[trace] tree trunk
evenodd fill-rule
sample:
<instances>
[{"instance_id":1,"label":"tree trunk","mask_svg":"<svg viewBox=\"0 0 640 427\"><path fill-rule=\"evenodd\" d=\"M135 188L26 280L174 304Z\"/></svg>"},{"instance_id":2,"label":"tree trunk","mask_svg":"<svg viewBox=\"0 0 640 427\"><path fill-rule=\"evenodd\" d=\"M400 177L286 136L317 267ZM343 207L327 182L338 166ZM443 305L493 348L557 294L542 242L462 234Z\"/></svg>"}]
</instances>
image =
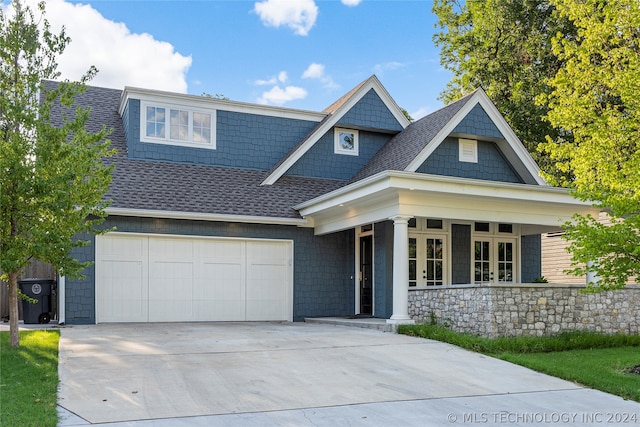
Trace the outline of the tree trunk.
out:
<instances>
[{"instance_id":1,"label":"tree trunk","mask_svg":"<svg viewBox=\"0 0 640 427\"><path fill-rule=\"evenodd\" d=\"M19 315L18 307L17 284L18 270L8 273L8 283L9 287L8 298L9 309L10 325L10 347L19 347L19 329L18 325Z\"/></svg>"}]
</instances>

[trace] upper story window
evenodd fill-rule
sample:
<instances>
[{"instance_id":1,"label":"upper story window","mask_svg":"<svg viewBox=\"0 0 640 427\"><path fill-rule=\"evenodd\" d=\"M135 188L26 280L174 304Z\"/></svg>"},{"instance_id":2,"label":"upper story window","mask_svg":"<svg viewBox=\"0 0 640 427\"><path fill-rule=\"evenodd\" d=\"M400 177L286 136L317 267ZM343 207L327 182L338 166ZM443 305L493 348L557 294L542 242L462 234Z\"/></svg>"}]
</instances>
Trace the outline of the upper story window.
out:
<instances>
[{"instance_id":1,"label":"upper story window","mask_svg":"<svg viewBox=\"0 0 640 427\"><path fill-rule=\"evenodd\" d=\"M215 110L204 110L198 111L175 106L153 104L142 102L141 107L141 141L204 148L215 149Z\"/></svg>"},{"instance_id":2,"label":"upper story window","mask_svg":"<svg viewBox=\"0 0 640 427\"><path fill-rule=\"evenodd\" d=\"M338 128L335 128L334 135L334 153L339 154L353 155L358 156L359 150L358 131Z\"/></svg>"}]
</instances>

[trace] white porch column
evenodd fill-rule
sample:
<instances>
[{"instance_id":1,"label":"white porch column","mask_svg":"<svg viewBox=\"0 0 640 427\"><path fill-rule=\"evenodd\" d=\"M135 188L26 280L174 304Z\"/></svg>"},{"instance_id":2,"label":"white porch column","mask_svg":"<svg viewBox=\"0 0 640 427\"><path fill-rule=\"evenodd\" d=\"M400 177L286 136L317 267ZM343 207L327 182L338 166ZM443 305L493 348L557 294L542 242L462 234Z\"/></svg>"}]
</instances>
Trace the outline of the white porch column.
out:
<instances>
[{"instance_id":1,"label":"white porch column","mask_svg":"<svg viewBox=\"0 0 640 427\"><path fill-rule=\"evenodd\" d=\"M389 218L394 221L393 269L393 313L390 319L386 323L400 324L415 323L408 315L408 295L409 275L408 260L409 262L408 239L408 222L411 217L399 215Z\"/></svg>"}]
</instances>

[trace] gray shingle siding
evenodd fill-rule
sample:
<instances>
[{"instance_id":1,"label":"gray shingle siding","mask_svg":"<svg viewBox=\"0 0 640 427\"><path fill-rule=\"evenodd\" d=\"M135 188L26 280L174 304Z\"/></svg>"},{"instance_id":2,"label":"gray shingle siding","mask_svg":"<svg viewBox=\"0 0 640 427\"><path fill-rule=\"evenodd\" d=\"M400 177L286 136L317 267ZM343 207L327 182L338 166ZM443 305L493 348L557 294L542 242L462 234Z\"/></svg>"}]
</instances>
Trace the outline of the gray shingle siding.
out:
<instances>
[{"instance_id":1,"label":"gray shingle siding","mask_svg":"<svg viewBox=\"0 0 640 427\"><path fill-rule=\"evenodd\" d=\"M459 161L459 147L457 138L446 138L420 167L415 172L458 177L515 183L523 183L523 181L503 156L495 143L486 141L478 141L478 163L463 162Z\"/></svg>"},{"instance_id":2,"label":"gray shingle siding","mask_svg":"<svg viewBox=\"0 0 640 427\"><path fill-rule=\"evenodd\" d=\"M504 139L504 137L487 114L484 109L479 103L471 109L471 110L459 124L455 128L453 132L480 136Z\"/></svg>"},{"instance_id":3,"label":"gray shingle siding","mask_svg":"<svg viewBox=\"0 0 640 427\"><path fill-rule=\"evenodd\" d=\"M294 288L293 311L294 321L300 321L307 317L352 315L355 302L354 268L355 262L354 230L315 237L313 229L288 226L177 220L111 216L105 222L104 227L108 228L116 226L118 232L126 232L197 236L203 236L294 240ZM85 279L67 280L66 321L70 324L95 324L95 269L93 265L84 270ZM75 250L74 255L81 261L95 261L95 238L91 236L82 236L91 241L91 245Z\"/></svg>"},{"instance_id":4,"label":"gray shingle siding","mask_svg":"<svg viewBox=\"0 0 640 427\"><path fill-rule=\"evenodd\" d=\"M385 221L374 224L374 316L380 318L389 318L393 313L393 239L393 221Z\"/></svg>"},{"instance_id":5,"label":"gray shingle siding","mask_svg":"<svg viewBox=\"0 0 640 427\"><path fill-rule=\"evenodd\" d=\"M382 129L397 132L402 131L403 128L374 90L371 89L343 116L338 120L337 127L353 127L357 128Z\"/></svg>"},{"instance_id":6,"label":"gray shingle siding","mask_svg":"<svg viewBox=\"0 0 640 427\"><path fill-rule=\"evenodd\" d=\"M526 235L521 237L521 267L522 265L521 279L522 283L531 283L537 278L541 277L542 273L541 256L542 251L541 242L541 235L537 234L538 235Z\"/></svg>"},{"instance_id":7,"label":"gray shingle siding","mask_svg":"<svg viewBox=\"0 0 640 427\"><path fill-rule=\"evenodd\" d=\"M334 129L331 129L307 152L287 171L286 175L344 180L348 180L370 160L391 137L387 134L363 131L359 131L359 152L358 156L354 156L341 154L336 154L334 148Z\"/></svg>"},{"instance_id":8,"label":"gray shingle siding","mask_svg":"<svg viewBox=\"0 0 640 427\"><path fill-rule=\"evenodd\" d=\"M471 272L471 226L459 224L452 224L451 229L452 253L452 284L464 284L471 283L470 270Z\"/></svg>"}]
</instances>

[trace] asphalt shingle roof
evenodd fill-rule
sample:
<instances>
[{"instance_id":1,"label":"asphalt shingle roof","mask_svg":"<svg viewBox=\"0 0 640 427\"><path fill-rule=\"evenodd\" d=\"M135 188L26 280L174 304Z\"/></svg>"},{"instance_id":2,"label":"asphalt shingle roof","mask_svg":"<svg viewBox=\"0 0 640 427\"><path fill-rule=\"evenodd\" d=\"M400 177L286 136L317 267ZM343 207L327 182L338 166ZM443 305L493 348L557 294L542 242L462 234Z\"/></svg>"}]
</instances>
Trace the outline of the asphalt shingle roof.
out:
<instances>
[{"instance_id":1,"label":"asphalt shingle roof","mask_svg":"<svg viewBox=\"0 0 640 427\"><path fill-rule=\"evenodd\" d=\"M282 218L300 218L300 214L291 207L331 191L345 184L341 181L300 177L285 176L272 186L260 186L269 171L238 169L132 159L128 159L125 135L121 118L118 111L122 91L113 89L90 87L86 92L76 98L76 105L91 108L91 118L87 128L91 131L97 131L104 125L114 130L110 136L113 146L119 153L106 161L116 163L110 190L104 198L112 200L111 208L144 209L176 212L258 216ZM52 113L54 119L57 110L59 121L59 108Z\"/></svg>"},{"instance_id":2,"label":"asphalt shingle roof","mask_svg":"<svg viewBox=\"0 0 640 427\"><path fill-rule=\"evenodd\" d=\"M470 99L474 92L412 123L386 143L373 157L350 181L354 182L387 170L404 171L409 164L433 139L438 133Z\"/></svg>"}]
</instances>

